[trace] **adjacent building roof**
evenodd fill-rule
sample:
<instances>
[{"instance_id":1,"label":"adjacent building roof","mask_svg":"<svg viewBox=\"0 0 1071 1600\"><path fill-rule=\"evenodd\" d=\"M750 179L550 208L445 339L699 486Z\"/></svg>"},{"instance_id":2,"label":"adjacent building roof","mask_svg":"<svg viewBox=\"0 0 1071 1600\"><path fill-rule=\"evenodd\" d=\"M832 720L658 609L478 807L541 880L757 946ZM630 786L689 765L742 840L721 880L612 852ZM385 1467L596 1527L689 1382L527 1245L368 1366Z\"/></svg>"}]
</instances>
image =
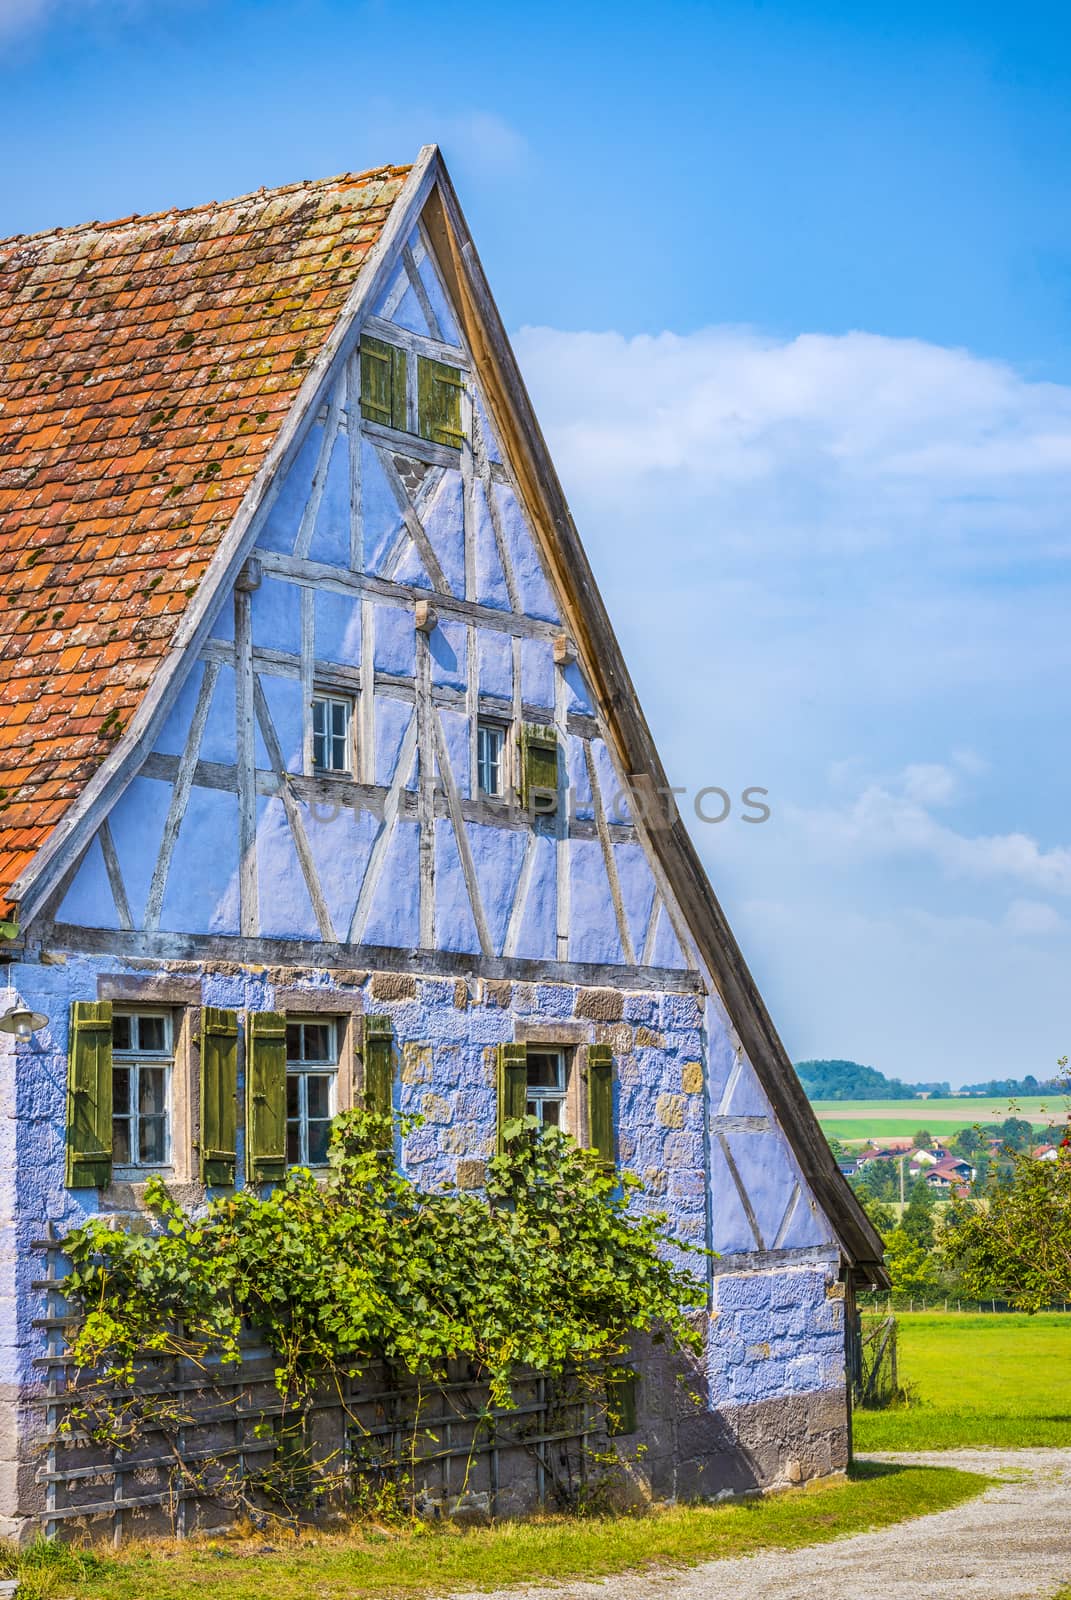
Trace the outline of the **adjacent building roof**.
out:
<instances>
[{"instance_id":1,"label":"adjacent building roof","mask_svg":"<svg viewBox=\"0 0 1071 1600\"><path fill-rule=\"evenodd\" d=\"M0 901L113 746L166 652L187 604L341 311L411 169L391 167L249 194L234 200L0 241L0 580L4 586L0 643Z\"/></svg>"}]
</instances>

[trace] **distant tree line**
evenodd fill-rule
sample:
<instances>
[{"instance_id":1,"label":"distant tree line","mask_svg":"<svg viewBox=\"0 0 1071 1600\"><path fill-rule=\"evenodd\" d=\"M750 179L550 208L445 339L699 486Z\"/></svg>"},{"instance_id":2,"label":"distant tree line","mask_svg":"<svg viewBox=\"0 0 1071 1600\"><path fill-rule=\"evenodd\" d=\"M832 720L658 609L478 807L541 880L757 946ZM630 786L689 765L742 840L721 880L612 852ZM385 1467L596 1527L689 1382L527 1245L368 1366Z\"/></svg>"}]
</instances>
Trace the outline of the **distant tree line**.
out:
<instances>
[{"instance_id":1,"label":"distant tree line","mask_svg":"<svg viewBox=\"0 0 1071 1600\"><path fill-rule=\"evenodd\" d=\"M1058 1079L1037 1080L1033 1075L1028 1074L1021 1079L995 1079L980 1083L964 1085L960 1093L991 1097L1017 1098L1063 1091L1064 1087Z\"/></svg>"},{"instance_id":2,"label":"distant tree line","mask_svg":"<svg viewBox=\"0 0 1071 1600\"><path fill-rule=\"evenodd\" d=\"M951 1092L948 1081L909 1083L888 1077L877 1069L849 1060L804 1060L795 1064L795 1070L809 1099L826 1101L909 1100L923 1095L948 1096ZM956 1093L1009 1099L1061 1092L1061 1081L1056 1078L1040 1081L1029 1073L1021 1079L994 1079L987 1082L966 1085Z\"/></svg>"},{"instance_id":3,"label":"distant tree line","mask_svg":"<svg viewBox=\"0 0 1071 1600\"><path fill-rule=\"evenodd\" d=\"M796 1072L809 1099L840 1101L877 1099L914 1099L916 1094L915 1088L888 1077L876 1069L856 1062L843 1060L812 1060L796 1063Z\"/></svg>"}]
</instances>

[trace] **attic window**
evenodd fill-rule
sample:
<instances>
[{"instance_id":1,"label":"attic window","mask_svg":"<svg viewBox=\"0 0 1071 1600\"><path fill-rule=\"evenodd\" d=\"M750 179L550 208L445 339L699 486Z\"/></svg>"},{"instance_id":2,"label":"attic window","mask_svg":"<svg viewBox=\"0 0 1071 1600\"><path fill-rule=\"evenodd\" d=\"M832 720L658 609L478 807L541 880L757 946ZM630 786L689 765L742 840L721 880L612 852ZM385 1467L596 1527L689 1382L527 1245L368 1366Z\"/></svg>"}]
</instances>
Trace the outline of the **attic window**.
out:
<instances>
[{"instance_id":1,"label":"attic window","mask_svg":"<svg viewBox=\"0 0 1071 1600\"><path fill-rule=\"evenodd\" d=\"M447 446L460 448L464 439L462 424L461 399L464 388L464 378L460 370L442 362L422 356L418 358L418 431L422 437Z\"/></svg>"},{"instance_id":2,"label":"attic window","mask_svg":"<svg viewBox=\"0 0 1071 1600\"><path fill-rule=\"evenodd\" d=\"M407 426L407 356L404 350L364 334L360 347L361 416L380 425L405 431Z\"/></svg>"}]
</instances>

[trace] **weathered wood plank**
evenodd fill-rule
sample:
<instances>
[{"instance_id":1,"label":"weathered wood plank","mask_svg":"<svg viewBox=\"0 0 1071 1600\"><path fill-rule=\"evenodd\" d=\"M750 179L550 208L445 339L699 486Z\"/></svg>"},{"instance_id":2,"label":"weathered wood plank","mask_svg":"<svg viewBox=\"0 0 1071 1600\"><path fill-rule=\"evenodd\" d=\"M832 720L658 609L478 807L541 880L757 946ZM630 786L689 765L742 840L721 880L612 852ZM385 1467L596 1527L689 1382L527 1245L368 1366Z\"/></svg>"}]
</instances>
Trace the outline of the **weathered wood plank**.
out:
<instances>
[{"instance_id":1,"label":"weathered wood plank","mask_svg":"<svg viewBox=\"0 0 1071 1600\"><path fill-rule=\"evenodd\" d=\"M422 279L412 250L407 242L402 251L402 257L412 289L427 323L432 341L443 344L442 330ZM454 359L438 357L437 359Z\"/></svg>"},{"instance_id":2,"label":"weathered wood plank","mask_svg":"<svg viewBox=\"0 0 1071 1600\"><path fill-rule=\"evenodd\" d=\"M428 713L431 724L435 754L451 820L453 825L463 874L482 953L486 956L494 955L493 946L479 888L468 832L451 766L438 711L429 704Z\"/></svg>"},{"instance_id":3,"label":"weathered wood plank","mask_svg":"<svg viewBox=\"0 0 1071 1600\"><path fill-rule=\"evenodd\" d=\"M239 834L240 929L244 937L255 937L259 930L258 879L256 853L256 816L254 690L250 596L247 591L237 590L235 594L235 660L237 779Z\"/></svg>"},{"instance_id":4,"label":"weathered wood plank","mask_svg":"<svg viewBox=\"0 0 1071 1600\"><path fill-rule=\"evenodd\" d=\"M602 852L623 953L628 964L634 964L636 959L624 904L613 846L611 841L595 762L590 741L584 741L584 755L592 796L596 830L602 846Z\"/></svg>"},{"instance_id":5,"label":"weathered wood plank","mask_svg":"<svg viewBox=\"0 0 1071 1600\"><path fill-rule=\"evenodd\" d=\"M529 982L562 982L581 986L701 995L703 985L696 975L675 969L615 967L588 963L561 963L519 958L509 959L361 944L332 944L328 942L136 931L94 930L57 922L47 927L49 947L146 959L224 961L255 965L292 965L321 971L335 968L398 971L430 976L469 975Z\"/></svg>"},{"instance_id":6,"label":"weathered wood plank","mask_svg":"<svg viewBox=\"0 0 1071 1600\"><path fill-rule=\"evenodd\" d=\"M154 929L158 927L172 859L182 820L187 808L204 732L220 669L219 661L210 660L205 663L202 680L182 755L178 763L172 794L147 899L144 921L146 928Z\"/></svg>"},{"instance_id":7,"label":"weathered wood plank","mask_svg":"<svg viewBox=\"0 0 1071 1600\"><path fill-rule=\"evenodd\" d=\"M404 484L389 452L381 449L377 452L386 478L411 537L418 550L431 582L437 593L450 594L450 589L437 556L429 540Z\"/></svg>"},{"instance_id":8,"label":"weathered wood plank","mask_svg":"<svg viewBox=\"0 0 1071 1600\"><path fill-rule=\"evenodd\" d=\"M307 560L303 561L277 552L263 551L260 556L265 571L297 582L308 583L344 594L367 592L382 601L410 608L418 598L426 598L430 591L368 575L349 574L341 568ZM448 592L434 591L435 605L442 615L459 619L467 618L515 637L544 639L551 642L561 631L561 625L469 601Z\"/></svg>"},{"instance_id":9,"label":"weathered wood plank","mask_svg":"<svg viewBox=\"0 0 1071 1600\"><path fill-rule=\"evenodd\" d=\"M422 948L431 948L435 943L435 768L432 720L436 715L431 704L431 667L429 638L425 632L419 630L416 635L416 684L415 718L417 725L419 772L418 799L419 843L419 897L420 943Z\"/></svg>"},{"instance_id":10,"label":"weathered wood plank","mask_svg":"<svg viewBox=\"0 0 1071 1600\"><path fill-rule=\"evenodd\" d=\"M107 876L121 930L133 930L134 924L116 847L108 818L104 818L100 826L99 835Z\"/></svg>"},{"instance_id":11,"label":"weathered wood plank","mask_svg":"<svg viewBox=\"0 0 1071 1600\"><path fill-rule=\"evenodd\" d=\"M320 450L308 497L306 501L295 542L294 553L299 559L307 555L315 529L316 522L325 487L334 445L338 434L342 395L342 379L334 384L331 392Z\"/></svg>"},{"instance_id":12,"label":"weathered wood plank","mask_svg":"<svg viewBox=\"0 0 1071 1600\"><path fill-rule=\"evenodd\" d=\"M254 677L254 694L256 713L270 761L280 781L278 794L283 804L294 841L295 849L321 935L327 942L334 942L335 934L328 906L322 891L299 805L292 791L282 752L264 692L259 679Z\"/></svg>"},{"instance_id":13,"label":"weathered wood plank","mask_svg":"<svg viewBox=\"0 0 1071 1600\"><path fill-rule=\"evenodd\" d=\"M375 642L375 603L365 596L361 603L361 653L358 750L359 776L365 784L374 785L376 767L375 682L374 662Z\"/></svg>"},{"instance_id":14,"label":"weathered wood plank","mask_svg":"<svg viewBox=\"0 0 1071 1600\"><path fill-rule=\"evenodd\" d=\"M410 775L417 746L417 719L414 711L404 735L391 785L384 802L382 820L373 843L351 921L349 936L350 943L359 942L363 934L398 815L404 788Z\"/></svg>"}]
</instances>

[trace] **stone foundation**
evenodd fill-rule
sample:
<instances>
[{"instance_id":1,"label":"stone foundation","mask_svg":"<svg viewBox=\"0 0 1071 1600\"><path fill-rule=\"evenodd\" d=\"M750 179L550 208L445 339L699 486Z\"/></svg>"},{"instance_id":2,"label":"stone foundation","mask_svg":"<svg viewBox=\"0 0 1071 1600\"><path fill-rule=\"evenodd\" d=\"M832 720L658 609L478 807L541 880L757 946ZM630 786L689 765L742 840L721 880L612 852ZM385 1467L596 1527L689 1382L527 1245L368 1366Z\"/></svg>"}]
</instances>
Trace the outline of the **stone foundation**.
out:
<instances>
[{"instance_id":1,"label":"stone foundation","mask_svg":"<svg viewBox=\"0 0 1071 1600\"><path fill-rule=\"evenodd\" d=\"M637 1434L616 1440L618 1454L628 1462L626 1495L629 1499L677 1501L712 1499L785 1487L845 1470L850 1457L850 1421L845 1387L779 1396L742 1404L719 1404L710 1397L710 1384L701 1364L648 1344L636 1351Z\"/></svg>"}]
</instances>

